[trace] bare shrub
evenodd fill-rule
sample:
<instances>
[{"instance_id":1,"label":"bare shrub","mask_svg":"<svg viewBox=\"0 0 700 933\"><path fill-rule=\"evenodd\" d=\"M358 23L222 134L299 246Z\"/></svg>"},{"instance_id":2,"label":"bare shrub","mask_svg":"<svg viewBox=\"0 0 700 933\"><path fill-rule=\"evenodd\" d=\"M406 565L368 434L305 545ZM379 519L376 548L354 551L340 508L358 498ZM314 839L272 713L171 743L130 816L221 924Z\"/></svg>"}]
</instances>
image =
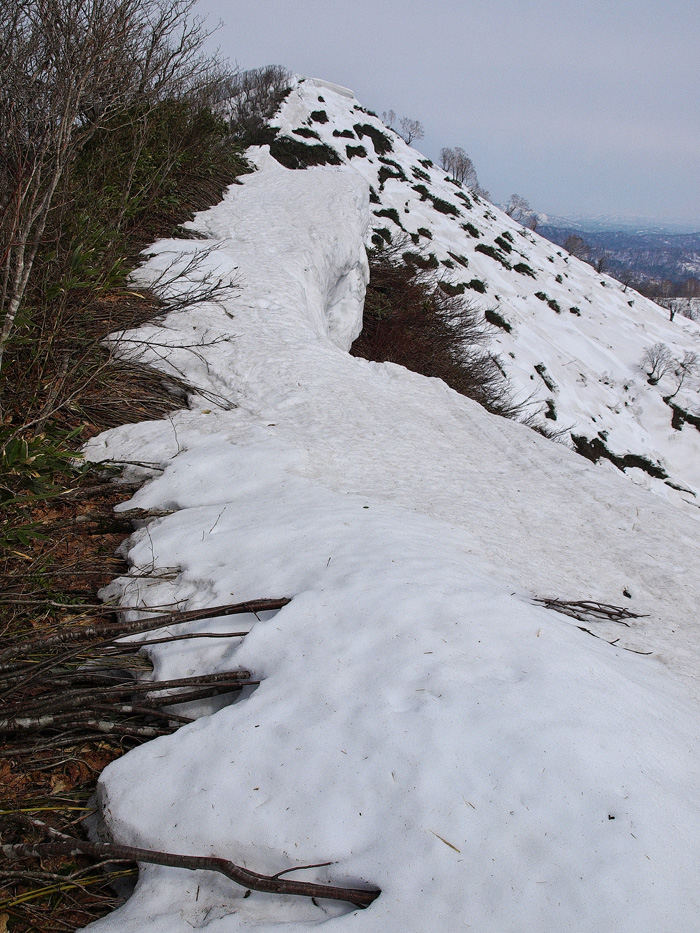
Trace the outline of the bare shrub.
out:
<instances>
[{"instance_id":1,"label":"bare shrub","mask_svg":"<svg viewBox=\"0 0 700 933\"><path fill-rule=\"evenodd\" d=\"M390 246L370 250L370 281L365 302L363 331L352 346L353 355L380 362L393 362L427 376L439 378L456 391L476 401L493 413L514 418L520 411L510 397L509 385L494 356L485 347L489 334L481 309L461 295L446 292L435 274L401 258L407 243L405 239Z\"/></svg>"},{"instance_id":2,"label":"bare shrub","mask_svg":"<svg viewBox=\"0 0 700 933\"><path fill-rule=\"evenodd\" d=\"M228 119L231 132L247 146L269 142L270 133L266 123L276 112L290 89L290 71L278 65L271 65L245 71L231 78L225 89L227 99L224 108Z\"/></svg>"},{"instance_id":3,"label":"bare shrub","mask_svg":"<svg viewBox=\"0 0 700 933\"><path fill-rule=\"evenodd\" d=\"M0 366L27 288L57 194L79 155L101 128L139 121L146 127L150 111L165 100L190 99L204 105L224 78L218 61L201 54L208 34L201 19L190 15L195 0L25 0L0 0L0 22L4 23L0 51ZM122 179L126 191L130 188L129 170ZM141 154L135 145L132 164Z\"/></svg>"}]
</instances>

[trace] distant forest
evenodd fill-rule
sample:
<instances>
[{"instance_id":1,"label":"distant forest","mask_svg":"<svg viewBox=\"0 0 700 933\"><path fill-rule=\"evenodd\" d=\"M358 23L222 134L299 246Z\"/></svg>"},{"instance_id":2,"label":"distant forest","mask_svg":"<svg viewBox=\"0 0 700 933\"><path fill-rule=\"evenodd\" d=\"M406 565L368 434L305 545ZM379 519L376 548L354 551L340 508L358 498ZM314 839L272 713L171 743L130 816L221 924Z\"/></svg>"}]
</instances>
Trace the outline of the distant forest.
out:
<instances>
[{"instance_id":1,"label":"distant forest","mask_svg":"<svg viewBox=\"0 0 700 933\"><path fill-rule=\"evenodd\" d=\"M678 234L643 231L606 231L540 224L537 228L537 232L582 259L589 262L601 272L605 272L651 298L667 297L700 298L700 233Z\"/></svg>"}]
</instances>

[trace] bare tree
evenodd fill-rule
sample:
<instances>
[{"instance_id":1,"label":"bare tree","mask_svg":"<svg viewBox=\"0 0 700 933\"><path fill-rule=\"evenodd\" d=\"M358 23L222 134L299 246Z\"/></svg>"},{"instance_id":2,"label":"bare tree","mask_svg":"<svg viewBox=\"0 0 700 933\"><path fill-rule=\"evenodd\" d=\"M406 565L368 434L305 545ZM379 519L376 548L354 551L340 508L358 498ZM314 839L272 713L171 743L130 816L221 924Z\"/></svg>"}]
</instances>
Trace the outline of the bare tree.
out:
<instances>
[{"instance_id":1,"label":"bare tree","mask_svg":"<svg viewBox=\"0 0 700 933\"><path fill-rule=\"evenodd\" d=\"M647 349L644 353L642 359L642 366L647 372L647 380L650 385L657 385L660 380L669 370L673 369L677 363L666 344L658 342Z\"/></svg>"},{"instance_id":2,"label":"bare tree","mask_svg":"<svg viewBox=\"0 0 700 933\"><path fill-rule=\"evenodd\" d=\"M594 265L596 272L600 274L604 273L608 265L608 254L601 254L595 261Z\"/></svg>"},{"instance_id":3,"label":"bare tree","mask_svg":"<svg viewBox=\"0 0 700 933\"><path fill-rule=\"evenodd\" d=\"M395 110L391 109L382 113L382 120L385 125L401 136L409 146L413 141L424 138L424 127L420 121L404 116L400 118L398 130L396 127L397 116Z\"/></svg>"},{"instance_id":4,"label":"bare tree","mask_svg":"<svg viewBox=\"0 0 700 933\"><path fill-rule=\"evenodd\" d=\"M563 246L570 254L579 259L584 260L586 259L589 253L589 248L583 239L583 238L576 234L570 234L564 242Z\"/></svg>"},{"instance_id":5,"label":"bare tree","mask_svg":"<svg viewBox=\"0 0 700 933\"><path fill-rule=\"evenodd\" d=\"M400 119L400 129L399 134L409 146L415 140L421 140L424 136L424 127L420 121L405 116Z\"/></svg>"},{"instance_id":6,"label":"bare tree","mask_svg":"<svg viewBox=\"0 0 700 933\"><path fill-rule=\"evenodd\" d=\"M537 226L537 215L532 209L528 201L523 196L513 193L504 208L506 214L511 217L517 222L534 230Z\"/></svg>"},{"instance_id":7,"label":"bare tree","mask_svg":"<svg viewBox=\"0 0 700 933\"><path fill-rule=\"evenodd\" d=\"M125 120L137 102L147 107L167 96L206 91L218 64L200 54L207 35L201 19L190 16L195 0L0 0L0 20L3 24L0 51L0 366L28 285L57 190L77 156L98 130L123 113Z\"/></svg>"},{"instance_id":8,"label":"bare tree","mask_svg":"<svg viewBox=\"0 0 700 933\"><path fill-rule=\"evenodd\" d=\"M440 154L441 165L443 169L451 174L454 180L464 184L471 188L478 188L478 180L476 171L473 163L471 159L461 147L445 148L441 149Z\"/></svg>"},{"instance_id":9,"label":"bare tree","mask_svg":"<svg viewBox=\"0 0 700 933\"><path fill-rule=\"evenodd\" d=\"M670 399L675 397L681 389L686 378L696 375L700 369L700 358L697 353L687 350L684 354L683 359L679 361L674 373L677 380L677 385L675 391L668 398Z\"/></svg>"}]
</instances>

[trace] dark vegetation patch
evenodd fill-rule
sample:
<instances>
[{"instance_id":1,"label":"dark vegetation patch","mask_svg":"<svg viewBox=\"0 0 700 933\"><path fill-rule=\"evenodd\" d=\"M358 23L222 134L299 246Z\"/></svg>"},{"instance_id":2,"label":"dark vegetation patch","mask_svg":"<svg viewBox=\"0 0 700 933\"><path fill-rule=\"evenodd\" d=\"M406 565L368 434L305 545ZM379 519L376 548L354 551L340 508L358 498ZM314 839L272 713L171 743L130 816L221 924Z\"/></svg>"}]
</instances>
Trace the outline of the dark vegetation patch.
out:
<instances>
[{"instance_id":1,"label":"dark vegetation patch","mask_svg":"<svg viewBox=\"0 0 700 933\"><path fill-rule=\"evenodd\" d=\"M509 270L512 268L505 256L497 249L490 245L480 243L475 246L475 251L480 252L499 262L505 268Z\"/></svg>"},{"instance_id":2,"label":"dark vegetation patch","mask_svg":"<svg viewBox=\"0 0 700 933\"><path fill-rule=\"evenodd\" d=\"M504 231L501 235L502 237L506 239L512 243L514 242L512 234L508 231Z\"/></svg>"},{"instance_id":3,"label":"dark vegetation patch","mask_svg":"<svg viewBox=\"0 0 700 933\"><path fill-rule=\"evenodd\" d=\"M571 313L577 316L581 316L581 310L577 306L573 306L569 308L570 313Z\"/></svg>"},{"instance_id":4,"label":"dark vegetation patch","mask_svg":"<svg viewBox=\"0 0 700 933\"><path fill-rule=\"evenodd\" d=\"M561 312L561 308L559 304L555 299L551 299L546 293L540 291L540 292L535 293L535 297L544 302L548 304L548 306L558 314L562 313ZM572 313L576 313L577 309Z\"/></svg>"},{"instance_id":5,"label":"dark vegetation patch","mask_svg":"<svg viewBox=\"0 0 700 933\"><path fill-rule=\"evenodd\" d=\"M310 112L310 119L314 122L322 124L328 123L329 119L327 114L325 110L318 110Z\"/></svg>"},{"instance_id":6,"label":"dark vegetation patch","mask_svg":"<svg viewBox=\"0 0 700 933\"><path fill-rule=\"evenodd\" d=\"M424 171L420 169L415 166L411 166L411 170L414 177L421 181L430 181L430 176Z\"/></svg>"},{"instance_id":7,"label":"dark vegetation patch","mask_svg":"<svg viewBox=\"0 0 700 933\"><path fill-rule=\"evenodd\" d=\"M390 361L427 376L443 379L451 388L475 400L492 412L513 417L518 413L511 399L508 386L494 358L484 347L488 337L480 310L460 296L446 294L435 276L401 260L400 246L390 249L370 250L370 280L365 301L363 331L350 349L354 355L376 361Z\"/></svg>"},{"instance_id":8,"label":"dark vegetation patch","mask_svg":"<svg viewBox=\"0 0 700 933\"><path fill-rule=\"evenodd\" d=\"M393 145L389 137L377 128L369 124L363 124L357 123L353 127L359 139L363 139L366 136L371 139L377 155L385 155L393 150Z\"/></svg>"},{"instance_id":9,"label":"dark vegetation patch","mask_svg":"<svg viewBox=\"0 0 700 933\"><path fill-rule=\"evenodd\" d=\"M544 363L538 363L534 368L550 392L556 392L557 388L556 384L550 375Z\"/></svg>"},{"instance_id":10,"label":"dark vegetation patch","mask_svg":"<svg viewBox=\"0 0 700 933\"><path fill-rule=\"evenodd\" d=\"M404 262L411 264L422 270L437 269L439 265L437 258L433 252L426 256L418 252L404 251L402 255Z\"/></svg>"},{"instance_id":11,"label":"dark vegetation patch","mask_svg":"<svg viewBox=\"0 0 700 933\"><path fill-rule=\"evenodd\" d=\"M557 414L555 402L553 398L548 398L545 403L546 407L544 415L547 420L557 421Z\"/></svg>"},{"instance_id":12,"label":"dark vegetation patch","mask_svg":"<svg viewBox=\"0 0 700 933\"><path fill-rule=\"evenodd\" d=\"M432 239L432 235L431 231L427 228L423 227L419 227L417 231L420 235L428 239Z\"/></svg>"},{"instance_id":13,"label":"dark vegetation patch","mask_svg":"<svg viewBox=\"0 0 700 933\"><path fill-rule=\"evenodd\" d=\"M480 238L481 235L478 229L472 224L472 223L468 222L461 225L462 229L466 232L473 238Z\"/></svg>"},{"instance_id":14,"label":"dark vegetation patch","mask_svg":"<svg viewBox=\"0 0 700 933\"><path fill-rule=\"evenodd\" d=\"M671 400L670 397L664 397L664 401L672 409L672 427L676 430L681 430L684 424L687 423L693 426L700 432L700 415L690 412Z\"/></svg>"},{"instance_id":15,"label":"dark vegetation patch","mask_svg":"<svg viewBox=\"0 0 700 933\"><path fill-rule=\"evenodd\" d=\"M695 498L697 498L697 493L693 490L688 487L675 483L668 479L665 481L665 485L669 486L669 487L681 492L692 495Z\"/></svg>"},{"instance_id":16,"label":"dark vegetation patch","mask_svg":"<svg viewBox=\"0 0 700 933\"><path fill-rule=\"evenodd\" d=\"M536 274L532 268L526 263L520 262L513 266L513 270L523 275L526 275L534 279L536 278Z\"/></svg>"},{"instance_id":17,"label":"dark vegetation patch","mask_svg":"<svg viewBox=\"0 0 700 933\"><path fill-rule=\"evenodd\" d=\"M462 192L458 192L454 195L459 198L464 202L467 209L472 210L472 203L470 199Z\"/></svg>"},{"instance_id":18,"label":"dark vegetation patch","mask_svg":"<svg viewBox=\"0 0 700 933\"><path fill-rule=\"evenodd\" d=\"M390 230L384 227L382 228L374 228L374 234L380 238L383 243L387 245L391 243L392 237Z\"/></svg>"},{"instance_id":19,"label":"dark vegetation patch","mask_svg":"<svg viewBox=\"0 0 700 933\"><path fill-rule=\"evenodd\" d=\"M430 168L434 167L434 163L430 160L428 159L419 159L418 162L426 168Z\"/></svg>"},{"instance_id":20,"label":"dark vegetation patch","mask_svg":"<svg viewBox=\"0 0 700 933\"><path fill-rule=\"evenodd\" d=\"M384 208L374 212L375 216L380 217L386 217L391 220L402 229L404 229L397 211L395 208Z\"/></svg>"},{"instance_id":21,"label":"dark vegetation patch","mask_svg":"<svg viewBox=\"0 0 700 933\"><path fill-rule=\"evenodd\" d=\"M512 252L512 246L504 237L498 236L500 237L496 237L494 242L504 251L508 253Z\"/></svg>"},{"instance_id":22,"label":"dark vegetation patch","mask_svg":"<svg viewBox=\"0 0 700 933\"><path fill-rule=\"evenodd\" d=\"M486 309L484 313L485 319L491 324L502 329L508 333L512 332L512 325L495 309Z\"/></svg>"},{"instance_id":23,"label":"dark vegetation patch","mask_svg":"<svg viewBox=\"0 0 700 933\"><path fill-rule=\"evenodd\" d=\"M292 132L296 135L306 138L313 138L319 140L321 138L317 132L312 129L308 127L300 127L293 130Z\"/></svg>"},{"instance_id":24,"label":"dark vegetation patch","mask_svg":"<svg viewBox=\"0 0 700 933\"><path fill-rule=\"evenodd\" d=\"M366 148L363 146L352 146L348 144L346 147L346 154L349 159L356 157L365 158L368 156Z\"/></svg>"},{"instance_id":25,"label":"dark vegetation patch","mask_svg":"<svg viewBox=\"0 0 700 933\"><path fill-rule=\"evenodd\" d=\"M460 214L459 209L454 205L440 198L433 196L431 199L433 206L436 210L444 214L456 217Z\"/></svg>"},{"instance_id":26,"label":"dark vegetation patch","mask_svg":"<svg viewBox=\"0 0 700 933\"><path fill-rule=\"evenodd\" d=\"M468 265L468 259L460 254L456 254L448 250L448 255L457 263L462 266L466 268Z\"/></svg>"},{"instance_id":27,"label":"dark vegetation patch","mask_svg":"<svg viewBox=\"0 0 700 933\"><path fill-rule=\"evenodd\" d=\"M447 259L443 259L439 262L447 268L451 270L455 269L455 263L451 260Z\"/></svg>"},{"instance_id":28,"label":"dark vegetation patch","mask_svg":"<svg viewBox=\"0 0 700 933\"><path fill-rule=\"evenodd\" d=\"M402 181L408 181L400 164L395 161L379 155L379 160L382 164L378 172L378 176L381 187L388 178L395 178Z\"/></svg>"},{"instance_id":29,"label":"dark vegetation patch","mask_svg":"<svg viewBox=\"0 0 700 933\"><path fill-rule=\"evenodd\" d=\"M285 167L291 169L304 169L308 167L327 164L340 165L341 160L337 152L331 147L323 143L310 145L286 136L278 136L270 146L270 154Z\"/></svg>"},{"instance_id":30,"label":"dark vegetation patch","mask_svg":"<svg viewBox=\"0 0 700 933\"><path fill-rule=\"evenodd\" d=\"M423 184L418 184L411 187L421 196L421 201L429 200L436 210L444 214L455 216L459 216L459 211L456 206L436 196Z\"/></svg>"},{"instance_id":31,"label":"dark vegetation patch","mask_svg":"<svg viewBox=\"0 0 700 933\"><path fill-rule=\"evenodd\" d=\"M463 294L466 287L464 283L454 283L444 280L439 280L439 286L448 296L452 297Z\"/></svg>"},{"instance_id":32,"label":"dark vegetation patch","mask_svg":"<svg viewBox=\"0 0 700 933\"><path fill-rule=\"evenodd\" d=\"M623 471L627 468L639 468L654 478L665 479L669 476L658 462L652 461L643 455L629 454L621 456L614 454L600 437L596 437L589 439L581 435L576 435L572 433L571 437L575 448L578 453L595 463L602 459L606 459L613 463L619 470Z\"/></svg>"},{"instance_id":33,"label":"dark vegetation patch","mask_svg":"<svg viewBox=\"0 0 700 933\"><path fill-rule=\"evenodd\" d=\"M377 193L373 187L374 186L370 186L369 193L369 199L370 203L379 204L381 203Z\"/></svg>"},{"instance_id":34,"label":"dark vegetation patch","mask_svg":"<svg viewBox=\"0 0 700 933\"><path fill-rule=\"evenodd\" d=\"M485 293L487 289L485 282L481 280L474 278L467 283L467 287L481 294Z\"/></svg>"},{"instance_id":35,"label":"dark vegetation patch","mask_svg":"<svg viewBox=\"0 0 700 933\"><path fill-rule=\"evenodd\" d=\"M383 156L379 156L379 162L394 169L398 174L406 180L404 172L402 167L399 163L394 160L387 158Z\"/></svg>"},{"instance_id":36,"label":"dark vegetation patch","mask_svg":"<svg viewBox=\"0 0 700 933\"><path fill-rule=\"evenodd\" d=\"M356 139L355 135L352 131L348 129L340 130L334 129L332 135L335 137L339 137L351 139Z\"/></svg>"},{"instance_id":37,"label":"dark vegetation patch","mask_svg":"<svg viewBox=\"0 0 700 933\"><path fill-rule=\"evenodd\" d=\"M374 248L381 248L391 242L391 238L387 239L383 236L381 232L373 232L371 239L372 244Z\"/></svg>"},{"instance_id":38,"label":"dark vegetation patch","mask_svg":"<svg viewBox=\"0 0 700 933\"><path fill-rule=\"evenodd\" d=\"M405 175L401 172L397 172L392 168L386 165L382 165L379 169L378 174L378 179L380 186L380 190L382 189L386 181L392 178L405 181Z\"/></svg>"}]
</instances>

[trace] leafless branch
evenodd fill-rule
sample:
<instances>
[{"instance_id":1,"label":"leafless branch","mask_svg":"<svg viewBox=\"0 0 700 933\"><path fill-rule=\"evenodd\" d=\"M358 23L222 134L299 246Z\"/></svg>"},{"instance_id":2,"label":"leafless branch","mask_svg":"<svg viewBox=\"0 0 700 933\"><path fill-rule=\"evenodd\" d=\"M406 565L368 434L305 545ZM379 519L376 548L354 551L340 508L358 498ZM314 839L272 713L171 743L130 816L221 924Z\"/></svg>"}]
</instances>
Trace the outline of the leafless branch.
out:
<instances>
[{"instance_id":1,"label":"leafless branch","mask_svg":"<svg viewBox=\"0 0 700 933\"><path fill-rule=\"evenodd\" d=\"M203 870L220 873L244 888L264 893L323 898L349 902L359 908L367 908L382 893L377 889L361 889L283 879L280 873L270 876L257 873L242 867L226 859L213 856L195 856L170 853L111 843L95 843L73 838L65 838L62 833L63 838L55 842L37 844L23 843L0 846L0 850L8 858L41 858L58 855L87 855L101 860L138 862L199 871Z\"/></svg>"}]
</instances>

